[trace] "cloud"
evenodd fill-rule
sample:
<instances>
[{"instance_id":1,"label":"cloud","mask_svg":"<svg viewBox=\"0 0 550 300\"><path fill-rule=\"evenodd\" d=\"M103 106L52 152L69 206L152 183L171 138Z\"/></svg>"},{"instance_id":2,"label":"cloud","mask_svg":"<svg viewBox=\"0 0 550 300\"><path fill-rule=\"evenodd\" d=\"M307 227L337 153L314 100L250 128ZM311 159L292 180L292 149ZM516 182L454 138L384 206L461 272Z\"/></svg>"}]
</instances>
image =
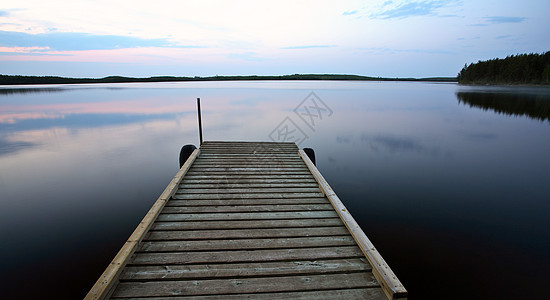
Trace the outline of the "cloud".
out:
<instances>
[{"instance_id":1,"label":"cloud","mask_svg":"<svg viewBox=\"0 0 550 300\"><path fill-rule=\"evenodd\" d=\"M433 54L440 54L445 55L454 54L454 52L448 50L434 49L427 49L411 48L407 49L405 48L401 49L397 48L372 47L371 47L369 48L357 48L364 51L366 52L364 53L388 54L403 53L410 53Z\"/></svg>"},{"instance_id":2,"label":"cloud","mask_svg":"<svg viewBox=\"0 0 550 300\"><path fill-rule=\"evenodd\" d=\"M102 50L130 48L143 47L165 47L188 48L201 48L201 46L185 45L177 45L166 39L144 39L135 37L111 35L97 35L84 33L55 32L36 34L29 34L20 32L6 31L0 31L0 47L10 47L14 49L19 49L19 53L25 49L30 50L46 49L60 51Z\"/></svg>"},{"instance_id":3,"label":"cloud","mask_svg":"<svg viewBox=\"0 0 550 300\"><path fill-rule=\"evenodd\" d=\"M359 12L356 10L352 10L354 11L346 11L342 14L345 16L357 14Z\"/></svg>"},{"instance_id":4,"label":"cloud","mask_svg":"<svg viewBox=\"0 0 550 300\"><path fill-rule=\"evenodd\" d=\"M293 49L304 49L321 48L328 48L335 47L335 45L306 45L302 46L294 46L282 47L279 49L286 49L284 50Z\"/></svg>"},{"instance_id":5,"label":"cloud","mask_svg":"<svg viewBox=\"0 0 550 300\"><path fill-rule=\"evenodd\" d=\"M1 47L0 45L0 53L34 53L38 52L39 53L45 51L52 50L48 47Z\"/></svg>"},{"instance_id":6,"label":"cloud","mask_svg":"<svg viewBox=\"0 0 550 300\"><path fill-rule=\"evenodd\" d=\"M499 35L501 36L497 36L496 39L506 39L512 36L513 35Z\"/></svg>"},{"instance_id":7,"label":"cloud","mask_svg":"<svg viewBox=\"0 0 550 300\"><path fill-rule=\"evenodd\" d=\"M492 16L484 18L486 21L491 24L511 23L520 23L527 19L524 17L519 17L501 16Z\"/></svg>"},{"instance_id":8,"label":"cloud","mask_svg":"<svg viewBox=\"0 0 550 300\"><path fill-rule=\"evenodd\" d=\"M0 11L0 17L6 16L9 15L9 12L5 11Z\"/></svg>"},{"instance_id":9,"label":"cloud","mask_svg":"<svg viewBox=\"0 0 550 300\"><path fill-rule=\"evenodd\" d=\"M436 14L436 10L446 5L443 1L417 1L415 2L410 2L401 4L389 9L371 15L371 17L382 19L400 19L417 16L434 15ZM386 1L383 5L383 7L387 7L393 3L390 1Z\"/></svg>"},{"instance_id":10,"label":"cloud","mask_svg":"<svg viewBox=\"0 0 550 300\"><path fill-rule=\"evenodd\" d=\"M486 17L483 19L487 22L483 23L477 23L469 25L471 26L475 26L479 27L488 26L494 24L516 23L520 23L526 20L528 18L524 17L520 17L502 16L488 16L490 17Z\"/></svg>"}]
</instances>

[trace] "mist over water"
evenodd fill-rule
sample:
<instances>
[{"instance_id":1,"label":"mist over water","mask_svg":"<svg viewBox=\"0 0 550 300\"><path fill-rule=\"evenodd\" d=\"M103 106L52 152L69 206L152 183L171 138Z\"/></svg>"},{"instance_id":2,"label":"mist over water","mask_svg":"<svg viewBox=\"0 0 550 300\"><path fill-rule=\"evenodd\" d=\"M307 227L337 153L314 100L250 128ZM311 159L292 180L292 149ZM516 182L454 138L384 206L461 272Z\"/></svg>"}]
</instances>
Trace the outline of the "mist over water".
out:
<instances>
[{"instance_id":1,"label":"mist over water","mask_svg":"<svg viewBox=\"0 0 550 300\"><path fill-rule=\"evenodd\" d=\"M412 82L267 81L263 82L206 82L0 87L0 256L1 289L6 298L83 298L177 171L179 150L183 144L198 144L196 97L202 98L204 140L253 141L270 141L284 124L292 127L301 147L315 148L317 166L407 289L411 299L445 298L526 298L546 295L545 284L550 278L546 271L550 266L550 198L548 191L550 160L549 88L478 87ZM315 119L299 113L312 93L321 100Z\"/></svg>"}]
</instances>

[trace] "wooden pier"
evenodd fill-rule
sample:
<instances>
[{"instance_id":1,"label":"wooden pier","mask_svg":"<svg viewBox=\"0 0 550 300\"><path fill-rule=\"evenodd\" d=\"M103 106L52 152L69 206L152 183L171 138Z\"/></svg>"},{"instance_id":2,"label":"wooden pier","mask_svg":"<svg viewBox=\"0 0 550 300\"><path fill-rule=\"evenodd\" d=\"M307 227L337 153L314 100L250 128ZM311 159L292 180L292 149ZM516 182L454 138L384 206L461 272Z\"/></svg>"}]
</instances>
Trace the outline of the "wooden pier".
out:
<instances>
[{"instance_id":1,"label":"wooden pier","mask_svg":"<svg viewBox=\"0 0 550 300\"><path fill-rule=\"evenodd\" d=\"M267 299L386 299L407 298L407 292L305 153L293 143L215 142L204 142L201 147L193 152L87 295L86 299L148 298L161 299Z\"/></svg>"}]
</instances>

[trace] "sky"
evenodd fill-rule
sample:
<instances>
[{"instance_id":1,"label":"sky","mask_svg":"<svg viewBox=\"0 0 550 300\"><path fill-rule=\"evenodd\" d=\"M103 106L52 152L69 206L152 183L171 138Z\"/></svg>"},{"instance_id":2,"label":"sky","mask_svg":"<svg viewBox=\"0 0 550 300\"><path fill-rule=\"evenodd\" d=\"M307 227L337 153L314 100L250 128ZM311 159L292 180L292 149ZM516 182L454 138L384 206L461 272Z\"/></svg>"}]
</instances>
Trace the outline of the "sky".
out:
<instances>
[{"instance_id":1,"label":"sky","mask_svg":"<svg viewBox=\"0 0 550 300\"><path fill-rule=\"evenodd\" d=\"M364 1L262 1L258 0L206 1L76 0L0 0L0 75L49 75L75 77L103 77L113 75L140 77L161 76L268 75L301 74L353 74L379 77L413 77L456 76L464 64L521 53L542 53L550 50L550 0L498 0L400 1L396 0Z\"/></svg>"}]
</instances>

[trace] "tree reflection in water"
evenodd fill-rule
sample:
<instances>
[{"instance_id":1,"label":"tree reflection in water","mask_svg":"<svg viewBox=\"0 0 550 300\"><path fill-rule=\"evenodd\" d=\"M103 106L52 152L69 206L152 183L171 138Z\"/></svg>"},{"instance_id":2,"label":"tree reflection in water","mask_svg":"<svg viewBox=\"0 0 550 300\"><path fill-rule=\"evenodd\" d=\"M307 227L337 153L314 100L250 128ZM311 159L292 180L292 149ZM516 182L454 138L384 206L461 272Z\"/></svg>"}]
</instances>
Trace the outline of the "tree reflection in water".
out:
<instances>
[{"instance_id":1,"label":"tree reflection in water","mask_svg":"<svg viewBox=\"0 0 550 300\"><path fill-rule=\"evenodd\" d=\"M491 110L499 114L504 114L514 116L526 116L532 119L550 122L550 94L533 94L521 92L516 93L510 92L474 91L458 91L456 95L458 102L468 106L482 109L486 111Z\"/></svg>"}]
</instances>

